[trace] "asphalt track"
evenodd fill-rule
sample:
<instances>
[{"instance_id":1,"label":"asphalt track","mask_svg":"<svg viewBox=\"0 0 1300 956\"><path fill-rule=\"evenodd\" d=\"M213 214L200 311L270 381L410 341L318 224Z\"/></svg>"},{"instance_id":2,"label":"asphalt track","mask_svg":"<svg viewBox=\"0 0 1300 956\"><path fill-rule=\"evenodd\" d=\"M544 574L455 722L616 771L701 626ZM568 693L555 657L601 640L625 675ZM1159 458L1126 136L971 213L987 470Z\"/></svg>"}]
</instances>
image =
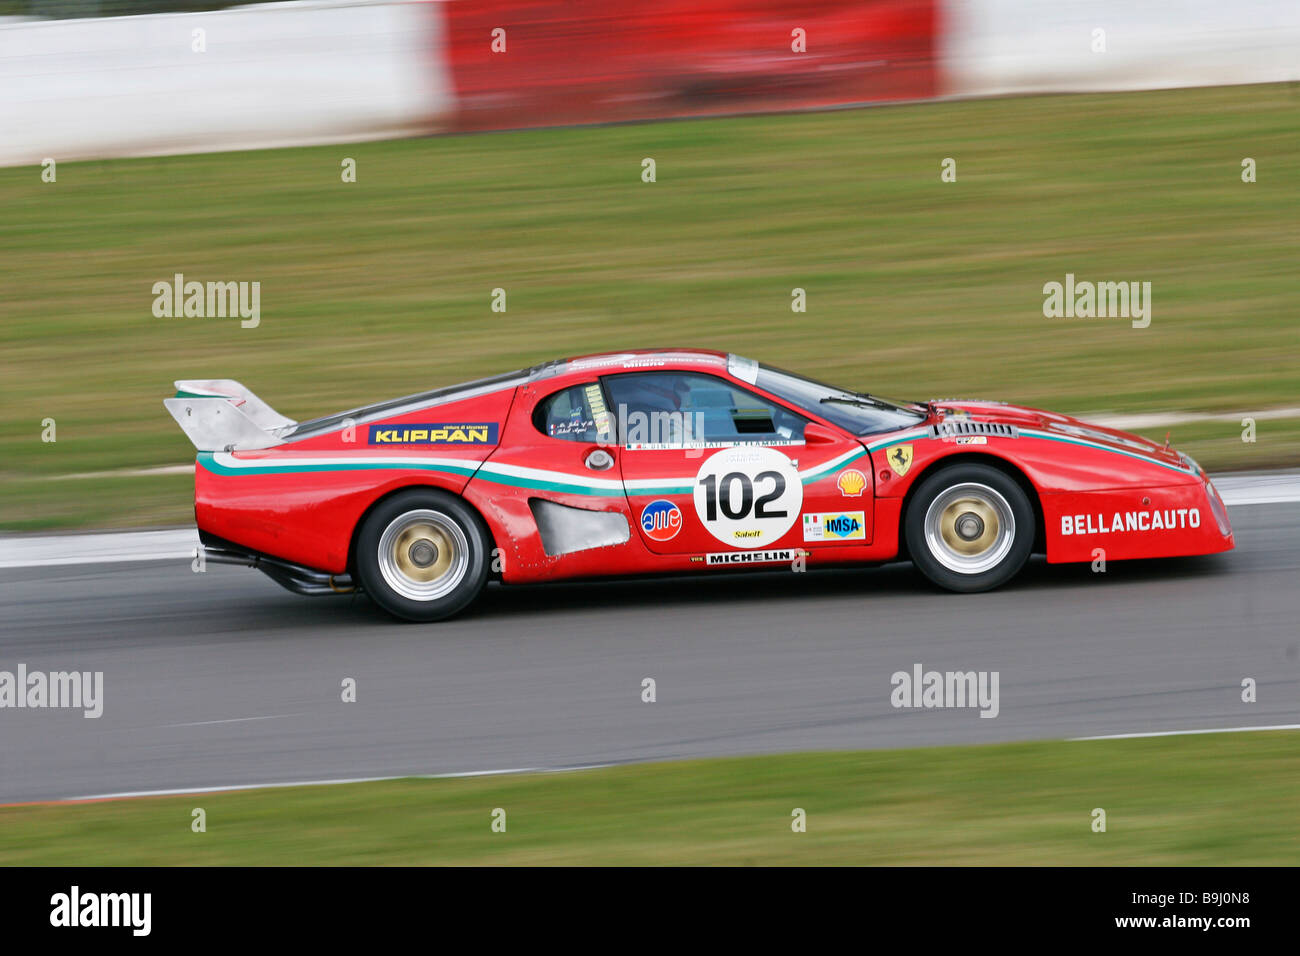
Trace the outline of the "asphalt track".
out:
<instances>
[{"instance_id":1,"label":"asphalt track","mask_svg":"<svg viewBox=\"0 0 1300 956\"><path fill-rule=\"evenodd\" d=\"M283 591L257 571L217 565L194 575L187 559L0 569L0 669L104 671L104 715L96 720L65 710L0 710L0 803L117 793L363 777L540 768L798 750L875 748L1300 723L1300 504L1274 503L1231 508L1238 550L1209 558L1111 564L1105 573L1035 561L1014 585L986 595L959 596L933 591L905 564L849 572L777 573L491 589L467 617L437 625L395 624L362 597L302 598ZM987 720L975 710L901 710L890 706L891 675L920 663L925 669L1000 672L1000 714ZM1241 702L1241 681L1258 681L1258 703ZM657 682L657 703L642 703L642 679ZM341 682L357 680L357 703L341 701Z\"/></svg>"}]
</instances>

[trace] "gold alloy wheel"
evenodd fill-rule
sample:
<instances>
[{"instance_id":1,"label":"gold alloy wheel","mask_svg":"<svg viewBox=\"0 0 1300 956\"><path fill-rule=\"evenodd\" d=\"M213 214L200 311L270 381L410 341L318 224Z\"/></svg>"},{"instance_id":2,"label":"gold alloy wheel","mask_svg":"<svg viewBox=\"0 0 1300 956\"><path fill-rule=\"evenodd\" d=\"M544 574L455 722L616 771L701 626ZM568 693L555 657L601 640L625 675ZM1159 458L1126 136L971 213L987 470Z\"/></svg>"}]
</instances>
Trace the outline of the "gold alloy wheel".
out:
<instances>
[{"instance_id":1,"label":"gold alloy wheel","mask_svg":"<svg viewBox=\"0 0 1300 956\"><path fill-rule=\"evenodd\" d=\"M396 537L392 546L395 564L404 575L413 580L425 582L434 580L446 572L451 565L455 552L453 543L444 531L431 523L419 523L406 526Z\"/></svg>"},{"instance_id":2,"label":"gold alloy wheel","mask_svg":"<svg viewBox=\"0 0 1300 956\"><path fill-rule=\"evenodd\" d=\"M378 565L385 582L399 595L415 601L431 601L445 596L465 579L469 562L469 545L464 532L452 518L438 511L420 509L403 514L390 523L381 536L378 546Z\"/></svg>"},{"instance_id":3,"label":"gold alloy wheel","mask_svg":"<svg viewBox=\"0 0 1300 956\"><path fill-rule=\"evenodd\" d=\"M1010 550L1015 538L1015 519L1009 503L998 491L986 485L970 482L955 485L941 492L927 508L924 523L925 541L933 557L949 570L965 574L979 574L997 566Z\"/></svg>"},{"instance_id":4,"label":"gold alloy wheel","mask_svg":"<svg viewBox=\"0 0 1300 956\"><path fill-rule=\"evenodd\" d=\"M995 510L984 499L974 496L965 496L949 503L939 517L940 532L946 545L954 551L966 555L976 555L986 550L997 540L1000 524Z\"/></svg>"}]
</instances>

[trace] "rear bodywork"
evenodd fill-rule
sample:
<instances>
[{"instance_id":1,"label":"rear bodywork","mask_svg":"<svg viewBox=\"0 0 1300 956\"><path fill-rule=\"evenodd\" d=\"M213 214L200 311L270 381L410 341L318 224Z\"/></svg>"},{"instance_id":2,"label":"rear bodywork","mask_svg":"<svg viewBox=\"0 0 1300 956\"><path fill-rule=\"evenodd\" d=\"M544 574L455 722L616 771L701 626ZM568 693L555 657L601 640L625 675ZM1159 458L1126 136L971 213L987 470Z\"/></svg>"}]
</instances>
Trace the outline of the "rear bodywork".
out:
<instances>
[{"instance_id":1,"label":"rear bodywork","mask_svg":"<svg viewBox=\"0 0 1300 956\"><path fill-rule=\"evenodd\" d=\"M1206 474L1185 455L1142 438L1048 412L987 401L939 401L917 404L916 425L881 434L854 436L807 408L783 404L818 427L816 439L746 454L781 454L807 523L811 516L850 515L854 531L844 540L811 540L797 519L781 536L759 543L742 529L731 543L704 529L693 493L705 461L728 450L715 445L645 453L628 444L601 445L613 461L605 471L588 467L593 444L552 438L533 423L538 403L573 385L599 389L604 376L637 369L677 369L713 376L782 405L745 375L743 360L708 351L620 353L553 362L509 375L411 396L300 424L280 415L236 381L180 382L168 409L197 445L195 514L201 537L210 546L295 569L304 593L328 593L352 569L355 530L375 503L404 488L432 487L461 496L480 513L495 543L493 568L506 583L642 573L696 572L802 561L809 567L889 561L900 556L900 527L910 493L925 475L954 461L976 459L1002 467L1026 487L1041 522L1037 541L1051 563L1216 553L1234 547L1225 509ZM646 530L664 512L675 522L670 540Z\"/></svg>"}]
</instances>

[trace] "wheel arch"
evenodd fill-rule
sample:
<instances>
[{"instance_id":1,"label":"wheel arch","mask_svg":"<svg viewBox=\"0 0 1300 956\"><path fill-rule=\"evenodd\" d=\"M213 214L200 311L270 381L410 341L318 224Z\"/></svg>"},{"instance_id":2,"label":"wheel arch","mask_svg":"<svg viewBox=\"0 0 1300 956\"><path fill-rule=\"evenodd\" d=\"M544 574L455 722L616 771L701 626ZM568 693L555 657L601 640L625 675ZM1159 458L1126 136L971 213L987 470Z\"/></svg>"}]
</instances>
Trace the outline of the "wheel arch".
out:
<instances>
[{"instance_id":1,"label":"wheel arch","mask_svg":"<svg viewBox=\"0 0 1300 956\"><path fill-rule=\"evenodd\" d=\"M478 517L486 530L491 549L495 550L498 546L494 529L481 510L460 492L439 484L417 481L400 485L387 490L370 502L357 518L351 530L348 549L347 567L349 572L355 575L356 567L356 551L360 530L371 513L382 504L396 495L415 490L424 491L436 491L454 497ZM499 578L499 573L489 570L489 580ZM489 569L493 566L490 561Z\"/></svg>"},{"instance_id":2,"label":"wheel arch","mask_svg":"<svg viewBox=\"0 0 1300 956\"><path fill-rule=\"evenodd\" d=\"M915 476L905 493L899 514L898 531L898 554L901 559L909 559L905 531L907 514L916 491L927 477L948 468L963 464L979 464L996 468L1018 483L1026 494L1034 511L1035 521L1034 541L1031 553L1044 553L1046 545L1045 527L1040 493L1026 473L1012 462L999 456L975 452L961 452L939 458L931 462Z\"/></svg>"}]
</instances>

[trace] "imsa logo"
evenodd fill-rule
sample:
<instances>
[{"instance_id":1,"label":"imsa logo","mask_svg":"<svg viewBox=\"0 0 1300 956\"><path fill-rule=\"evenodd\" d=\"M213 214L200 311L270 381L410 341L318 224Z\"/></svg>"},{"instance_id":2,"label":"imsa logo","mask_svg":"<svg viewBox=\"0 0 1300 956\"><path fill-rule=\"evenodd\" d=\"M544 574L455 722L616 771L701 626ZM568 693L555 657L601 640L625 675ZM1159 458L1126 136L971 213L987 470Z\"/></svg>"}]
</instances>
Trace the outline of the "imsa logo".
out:
<instances>
[{"instance_id":1,"label":"imsa logo","mask_svg":"<svg viewBox=\"0 0 1300 956\"><path fill-rule=\"evenodd\" d=\"M498 423L435 423L431 424L410 424L398 426L382 425L371 425L369 431L369 445L415 444L425 445L442 444L467 445L498 444Z\"/></svg>"},{"instance_id":2,"label":"imsa logo","mask_svg":"<svg viewBox=\"0 0 1300 956\"><path fill-rule=\"evenodd\" d=\"M848 512L846 513L809 513L803 515L803 540L807 541L865 540L865 521L863 512Z\"/></svg>"}]
</instances>

